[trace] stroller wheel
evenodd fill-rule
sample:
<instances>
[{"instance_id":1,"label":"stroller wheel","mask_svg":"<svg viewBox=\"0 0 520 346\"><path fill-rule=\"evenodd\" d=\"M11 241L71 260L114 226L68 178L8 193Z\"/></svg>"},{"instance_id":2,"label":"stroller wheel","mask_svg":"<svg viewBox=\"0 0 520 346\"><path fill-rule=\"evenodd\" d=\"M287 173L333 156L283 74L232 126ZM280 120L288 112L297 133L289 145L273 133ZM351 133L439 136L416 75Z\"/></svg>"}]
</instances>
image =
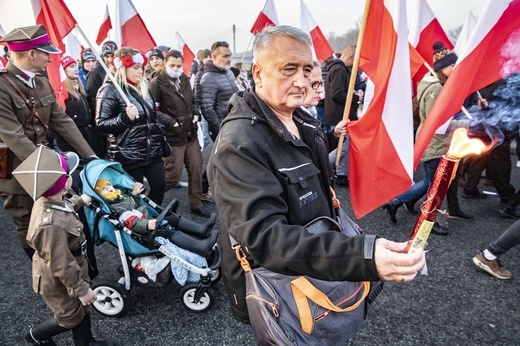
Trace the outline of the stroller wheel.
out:
<instances>
[{"instance_id":1,"label":"stroller wheel","mask_svg":"<svg viewBox=\"0 0 520 346\"><path fill-rule=\"evenodd\" d=\"M94 283L91 287L96 295L97 299L93 304L94 309L104 316L111 317L121 317L128 313L130 306L130 300L128 292L123 286L117 283L108 281L102 281Z\"/></svg>"},{"instance_id":2,"label":"stroller wheel","mask_svg":"<svg viewBox=\"0 0 520 346\"><path fill-rule=\"evenodd\" d=\"M197 302L195 302L195 298L197 289L199 285L198 283L190 283L183 287L180 292L180 297L183 304L186 308L195 312L202 312L206 311L213 305L214 301L214 297L212 292L210 289L206 289L205 291Z\"/></svg>"}]
</instances>

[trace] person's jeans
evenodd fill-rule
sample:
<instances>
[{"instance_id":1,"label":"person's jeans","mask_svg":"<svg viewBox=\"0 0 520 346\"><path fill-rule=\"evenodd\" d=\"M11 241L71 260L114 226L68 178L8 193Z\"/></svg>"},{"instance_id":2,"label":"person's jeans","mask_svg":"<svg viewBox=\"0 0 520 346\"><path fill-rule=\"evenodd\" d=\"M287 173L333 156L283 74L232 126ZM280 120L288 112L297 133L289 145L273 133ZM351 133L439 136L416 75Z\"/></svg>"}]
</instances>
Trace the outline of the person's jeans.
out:
<instances>
[{"instance_id":1,"label":"person's jeans","mask_svg":"<svg viewBox=\"0 0 520 346\"><path fill-rule=\"evenodd\" d=\"M410 202L408 201L416 200L426 194L432 181L440 159L433 159L422 163L423 168L424 172L424 178L420 181L412 185L412 187L408 190L395 198L401 203Z\"/></svg>"},{"instance_id":2,"label":"person's jeans","mask_svg":"<svg viewBox=\"0 0 520 346\"><path fill-rule=\"evenodd\" d=\"M209 129L207 120L203 117L205 116L201 116L201 120L202 130L204 135L203 139L204 147L205 148L210 145L212 141L210 136L209 133Z\"/></svg>"},{"instance_id":3,"label":"person's jeans","mask_svg":"<svg viewBox=\"0 0 520 346\"><path fill-rule=\"evenodd\" d=\"M329 158L330 164L334 167L335 167L335 172L337 176L348 176L348 162L349 142L349 138L350 137L346 136L343 143L340 160L338 165L336 166L335 166L335 162L337 154L337 149L335 149L331 152L329 154Z\"/></svg>"},{"instance_id":4,"label":"person's jeans","mask_svg":"<svg viewBox=\"0 0 520 346\"><path fill-rule=\"evenodd\" d=\"M496 241L492 243L488 246L488 250L495 256L499 257L515 246L520 244L520 221L517 221L502 233Z\"/></svg>"}]
</instances>

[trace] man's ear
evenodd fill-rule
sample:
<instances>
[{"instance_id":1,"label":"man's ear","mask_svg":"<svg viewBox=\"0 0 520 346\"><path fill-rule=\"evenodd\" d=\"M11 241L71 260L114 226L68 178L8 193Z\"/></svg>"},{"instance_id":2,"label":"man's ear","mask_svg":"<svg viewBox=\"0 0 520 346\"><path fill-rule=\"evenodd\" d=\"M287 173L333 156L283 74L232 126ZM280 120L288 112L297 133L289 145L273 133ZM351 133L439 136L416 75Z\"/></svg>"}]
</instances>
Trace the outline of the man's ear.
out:
<instances>
[{"instance_id":1,"label":"man's ear","mask_svg":"<svg viewBox=\"0 0 520 346\"><path fill-rule=\"evenodd\" d=\"M261 66L255 63L252 67L252 77L255 83L255 86L261 88L262 86L261 70Z\"/></svg>"}]
</instances>

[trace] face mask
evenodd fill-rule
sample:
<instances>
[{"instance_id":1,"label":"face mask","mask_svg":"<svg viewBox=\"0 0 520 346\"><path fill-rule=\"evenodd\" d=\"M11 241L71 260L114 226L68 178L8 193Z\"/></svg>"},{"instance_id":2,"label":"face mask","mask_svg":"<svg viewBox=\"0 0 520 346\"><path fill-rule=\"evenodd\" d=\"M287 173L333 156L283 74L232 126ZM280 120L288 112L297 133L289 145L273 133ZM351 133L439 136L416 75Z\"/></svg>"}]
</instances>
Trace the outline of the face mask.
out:
<instances>
[{"instance_id":1,"label":"face mask","mask_svg":"<svg viewBox=\"0 0 520 346\"><path fill-rule=\"evenodd\" d=\"M183 71L181 70L174 70L170 68L167 67L166 70L167 74L172 78L179 78L182 74Z\"/></svg>"}]
</instances>

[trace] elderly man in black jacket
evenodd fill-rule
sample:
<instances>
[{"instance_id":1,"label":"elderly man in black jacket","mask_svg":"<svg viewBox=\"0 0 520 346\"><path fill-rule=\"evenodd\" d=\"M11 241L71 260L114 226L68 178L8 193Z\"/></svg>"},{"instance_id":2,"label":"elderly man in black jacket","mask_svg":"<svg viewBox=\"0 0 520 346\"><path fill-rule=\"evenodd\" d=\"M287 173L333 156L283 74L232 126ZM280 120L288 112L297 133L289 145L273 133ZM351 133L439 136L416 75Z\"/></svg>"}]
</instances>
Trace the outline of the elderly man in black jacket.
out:
<instances>
[{"instance_id":1,"label":"elderly man in black jacket","mask_svg":"<svg viewBox=\"0 0 520 346\"><path fill-rule=\"evenodd\" d=\"M406 243L398 243L366 234L349 238L333 230L312 234L304 226L317 217L325 216L335 218L337 214L330 190L329 167L325 137L320 122L301 109L310 83L311 72L313 67L310 38L299 29L288 26L268 27L256 36L253 48L255 60L253 67L254 88L234 95L230 101L229 114L224 120L208 165L208 174L219 211L223 276L234 317L246 323L249 319L245 296L245 277L231 245L230 235L246 250L250 265L254 267L261 266L277 273L288 275L303 275L327 281L360 281L381 279L402 282L411 281L424 264L423 250L405 254ZM340 131L326 134L330 143Z\"/></svg>"}]
</instances>

